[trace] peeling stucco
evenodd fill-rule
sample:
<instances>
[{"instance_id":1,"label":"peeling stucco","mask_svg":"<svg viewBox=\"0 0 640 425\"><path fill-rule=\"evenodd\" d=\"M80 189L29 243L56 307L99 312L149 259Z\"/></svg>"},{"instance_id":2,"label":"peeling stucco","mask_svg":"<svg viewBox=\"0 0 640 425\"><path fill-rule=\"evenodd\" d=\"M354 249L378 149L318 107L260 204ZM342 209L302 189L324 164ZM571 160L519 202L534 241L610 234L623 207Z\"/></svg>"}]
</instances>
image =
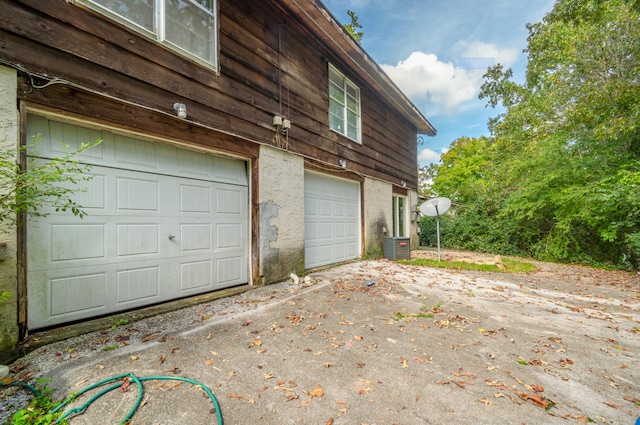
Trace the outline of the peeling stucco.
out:
<instances>
[{"instance_id":1,"label":"peeling stucco","mask_svg":"<svg viewBox=\"0 0 640 425\"><path fill-rule=\"evenodd\" d=\"M260 159L259 163L260 171L259 209L260 239L260 274L262 278L262 283L272 283L286 278L292 273L301 274L304 270L304 160L300 157L285 151L262 145L260 152Z\"/></svg>"},{"instance_id":2,"label":"peeling stucco","mask_svg":"<svg viewBox=\"0 0 640 425\"><path fill-rule=\"evenodd\" d=\"M389 235L392 216L392 184L371 178L366 178L363 185L363 192L365 209L364 213L365 227L364 225L365 255L374 257L382 255L384 237Z\"/></svg>"}]
</instances>

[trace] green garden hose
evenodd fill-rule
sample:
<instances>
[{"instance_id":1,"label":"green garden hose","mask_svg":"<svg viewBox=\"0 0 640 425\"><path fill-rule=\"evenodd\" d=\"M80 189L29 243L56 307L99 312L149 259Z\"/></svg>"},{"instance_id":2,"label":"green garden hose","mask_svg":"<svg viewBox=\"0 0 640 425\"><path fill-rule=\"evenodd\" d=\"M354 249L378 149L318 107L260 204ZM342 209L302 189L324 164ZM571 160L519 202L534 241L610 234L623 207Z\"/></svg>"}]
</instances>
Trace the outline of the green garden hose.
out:
<instances>
[{"instance_id":1,"label":"green garden hose","mask_svg":"<svg viewBox=\"0 0 640 425\"><path fill-rule=\"evenodd\" d=\"M112 382L127 379L136 384L139 392L133 407L121 422L121 424L127 424L140 406L144 395L143 381L164 380L174 380L187 382L204 390L211 400L214 406L218 425L223 425L223 420L220 408L217 399L211 390L204 385L196 381L187 378L172 376L151 376L139 378L130 372L125 374L117 375L112 377L98 382L85 388L64 400L61 404L54 409L51 413L55 413L62 410L64 407L84 393ZM73 415L81 413L87 409L93 402L102 396L113 390L121 387L123 383L119 382L104 389L92 397L86 402L80 406L69 410L56 420L56 424ZM28 389L33 392L36 396L40 394L37 389L27 384L14 381L13 385L20 386Z\"/></svg>"}]
</instances>

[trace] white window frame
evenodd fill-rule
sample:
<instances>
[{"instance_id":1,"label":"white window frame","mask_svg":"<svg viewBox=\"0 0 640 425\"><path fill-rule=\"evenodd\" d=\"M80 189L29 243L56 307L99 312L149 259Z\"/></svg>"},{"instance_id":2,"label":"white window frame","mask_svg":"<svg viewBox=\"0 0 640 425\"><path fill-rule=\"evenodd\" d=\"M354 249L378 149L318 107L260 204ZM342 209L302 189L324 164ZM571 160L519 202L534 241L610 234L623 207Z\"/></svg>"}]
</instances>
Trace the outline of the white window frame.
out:
<instances>
[{"instance_id":1,"label":"white window frame","mask_svg":"<svg viewBox=\"0 0 640 425\"><path fill-rule=\"evenodd\" d=\"M361 99L359 87L349 79L335 67L329 63L329 76L328 80L329 90L329 120L331 129L358 143L362 143L361 138ZM335 95L341 96L341 99ZM351 105L355 105L355 109Z\"/></svg>"},{"instance_id":2,"label":"white window frame","mask_svg":"<svg viewBox=\"0 0 640 425\"><path fill-rule=\"evenodd\" d=\"M196 52L189 51L187 47L182 46L173 42L167 38L167 2L171 0L152 0L153 8L153 28L147 28L142 23L135 22L104 5L105 0L75 0L79 3L89 8L107 16L146 36L155 40L174 51L218 72L219 51L218 40L218 11L217 0L181 0L187 3L190 7L195 8L200 12L207 14L212 18L214 27L212 33L212 38L207 49L210 57L203 57ZM211 2L211 7L204 6L202 2ZM121 0L122 4L131 1L134 2L137 0Z\"/></svg>"},{"instance_id":3,"label":"white window frame","mask_svg":"<svg viewBox=\"0 0 640 425\"><path fill-rule=\"evenodd\" d=\"M404 196L393 195L392 200L392 237L406 237L408 234L407 228L408 218L408 210L407 206L408 198Z\"/></svg>"}]
</instances>

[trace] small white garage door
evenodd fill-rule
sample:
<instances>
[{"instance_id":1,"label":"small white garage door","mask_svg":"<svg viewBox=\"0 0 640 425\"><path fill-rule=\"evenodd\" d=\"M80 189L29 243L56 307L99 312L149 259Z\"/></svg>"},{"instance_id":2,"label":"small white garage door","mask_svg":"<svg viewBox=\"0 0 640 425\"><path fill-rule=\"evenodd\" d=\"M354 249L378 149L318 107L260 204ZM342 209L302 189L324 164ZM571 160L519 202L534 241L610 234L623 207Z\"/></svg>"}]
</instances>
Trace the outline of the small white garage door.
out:
<instances>
[{"instance_id":1,"label":"small white garage door","mask_svg":"<svg viewBox=\"0 0 640 425\"><path fill-rule=\"evenodd\" d=\"M40 146L29 151L45 159L61 155L61 141L68 145L69 152L77 149L80 143L100 139L104 142L80 156L81 163L91 164L92 180L80 184L87 190L74 196L89 214L81 220L70 213L51 212L47 217L31 219L27 227L28 295L28 324L34 329L107 314L246 283L249 275L248 198L248 176L245 162L188 150L167 144L142 140L106 131L99 131L31 115L28 119L28 136L40 134Z\"/></svg>"},{"instance_id":2,"label":"small white garage door","mask_svg":"<svg viewBox=\"0 0 640 425\"><path fill-rule=\"evenodd\" d=\"M308 172L305 175L304 191L305 195L305 268L311 268L357 258L360 256L360 232L359 183Z\"/></svg>"}]
</instances>

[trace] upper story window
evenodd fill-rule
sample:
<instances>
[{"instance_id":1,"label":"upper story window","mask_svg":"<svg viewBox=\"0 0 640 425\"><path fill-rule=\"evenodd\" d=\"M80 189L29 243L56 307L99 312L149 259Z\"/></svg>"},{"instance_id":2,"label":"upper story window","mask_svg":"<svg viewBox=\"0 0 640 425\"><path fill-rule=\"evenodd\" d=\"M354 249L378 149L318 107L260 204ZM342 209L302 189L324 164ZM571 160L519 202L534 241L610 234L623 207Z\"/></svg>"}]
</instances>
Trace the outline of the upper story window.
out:
<instances>
[{"instance_id":1,"label":"upper story window","mask_svg":"<svg viewBox=\"0 0 640 425\"><path fill-rule=\"evenodd\" d=\"M155 39L177 51L217 69L217 25L216 0L80 0L86 5L105 14L146 35Z\"/></svg>"},{"instance_id":2,"label":"upper story window","mask_svg":"<svg viewBox=\"0 0 640 425\"><path fill-rule=\"evenodd\" d=\"M361 144L361 116L360 91L358 87L335 68L329 64L329 105L330 127L333 130Z\"/></svg>"}]
</instances>

